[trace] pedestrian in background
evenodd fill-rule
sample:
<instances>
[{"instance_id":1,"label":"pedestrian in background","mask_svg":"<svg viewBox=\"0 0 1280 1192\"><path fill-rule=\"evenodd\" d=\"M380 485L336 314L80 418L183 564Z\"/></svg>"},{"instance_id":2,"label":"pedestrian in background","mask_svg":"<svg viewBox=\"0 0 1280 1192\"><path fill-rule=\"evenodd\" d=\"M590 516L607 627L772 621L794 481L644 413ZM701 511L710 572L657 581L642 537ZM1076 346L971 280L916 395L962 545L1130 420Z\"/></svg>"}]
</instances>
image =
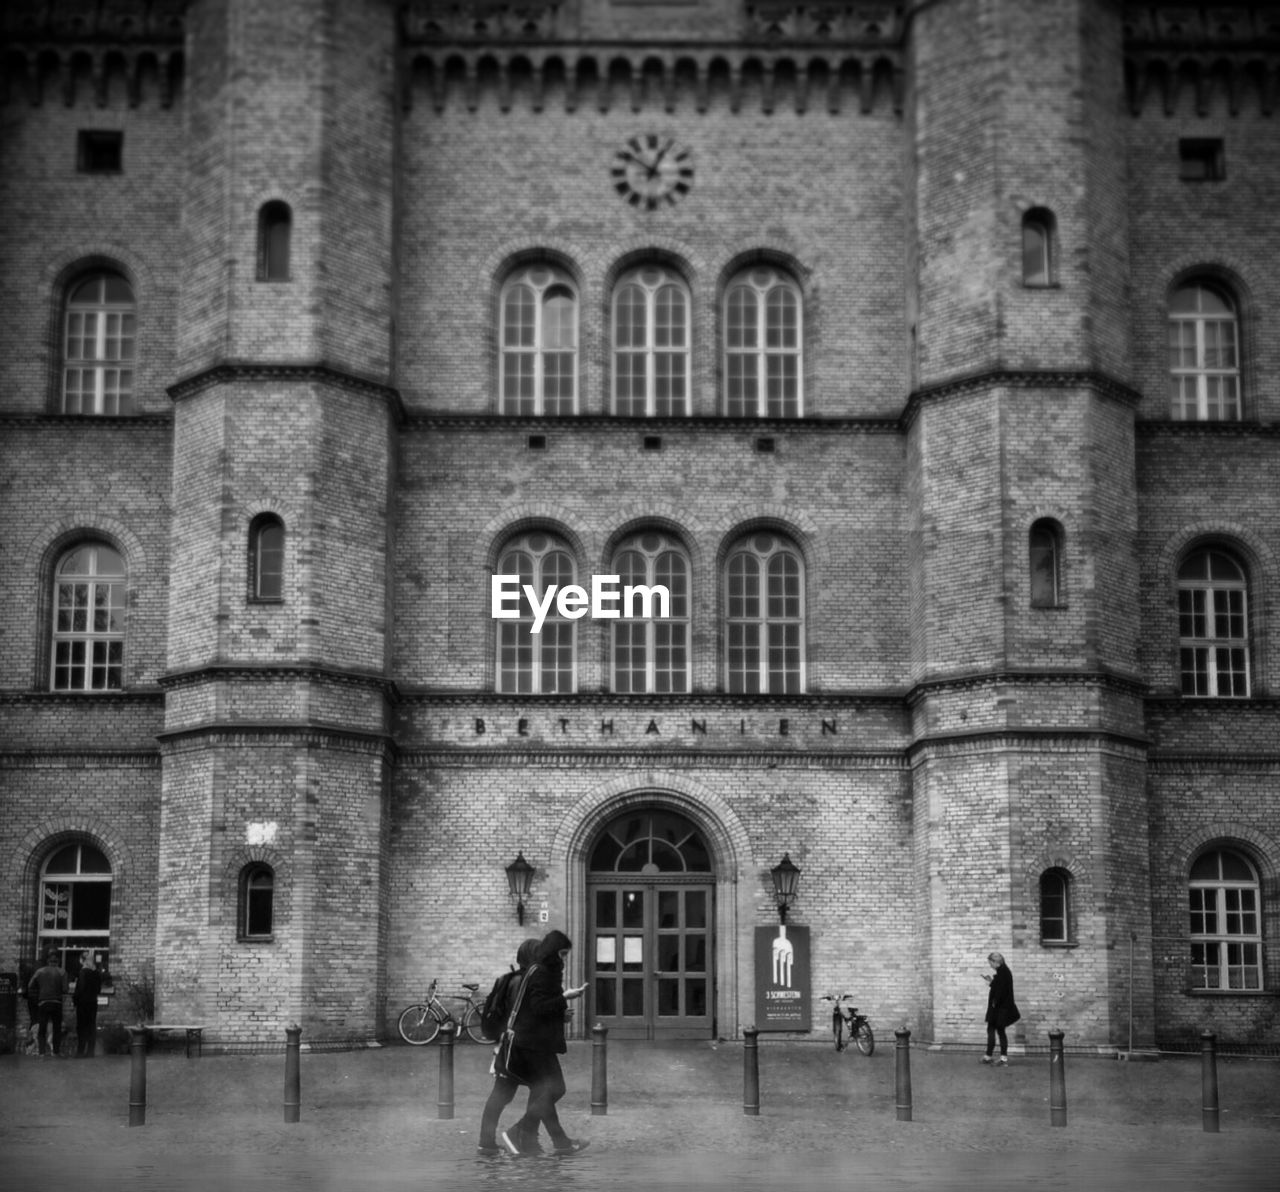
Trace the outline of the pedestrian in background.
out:
<instances>
[{"instance_id":1,"label":"pedestrian in background","mask_svg":"<svg viewBox=\"0 0 1280 1192\"><path fill-rule=\"evenodd\" d=\"M28 987L29 991L36 999L38 1011L38 1046L41 1057L46 1056L46 1040L47 1028L51 1028L52 1040L52 1055L59 1058L61 1048L63 1003L68 990L68 981L66 973L58 963L58 953L52 950L47 953L47 963L35 972Z\"/></svg>"},{"instance_id":2,"label":"pedestrian in background","mask_svg":"<svg viewBox=\"0 0 1280 1192\"><path fill-rule=\"evenodd\" d=\"M90 1058L94 1056L96 1045L96 1022L98 1010L98 1001L103 982L103 973L96 965L93 950L86 950L81 953L81 966L76 979L73 995L76 1017L76 1058Z\"/></svg>"},{"instance_id":3,"label":"pedestrian in background","mask_svg":"<svg viewBox=\"0 0 1280 1192\"><path fill-rule=\"evenodd\" d=\"M563 987L564 964L572 945L570 939L562 931L552 930L542 939L527 977L524 998L515 1021L516 1070L527 1074L530 1093L525 1115L502 1135L503 1143L516 1155L532 1153L538 1124L545 1127L557 1154L572 1156L587 1146L587 1142L570 1138L559 1121L556 1103L567 1091L558 1055L566 1053L565 1022L569 1012L569 1002L582 997L587 985L567 989Z\"/></svg>"},{"instance_id":4,"label":"pedestrian in background","mask_svg":"<svg viewBox=\"0 0 1280 1192\"><path fill-rule=\"evenodd\" d=\"M989 987L988 1003L986 1015L987 1033L986 1053L982 1058L983 1063L992 1064L995 1043L998 1036L1000 1051L999 1065L1008 1065L1007 1028L1020 1020L1020 1013L1015 1003L1012 974L1001 953L993 952L988 955L988 962L994 972L990 974L982 974Z\"/></svg>"}]
</instances>

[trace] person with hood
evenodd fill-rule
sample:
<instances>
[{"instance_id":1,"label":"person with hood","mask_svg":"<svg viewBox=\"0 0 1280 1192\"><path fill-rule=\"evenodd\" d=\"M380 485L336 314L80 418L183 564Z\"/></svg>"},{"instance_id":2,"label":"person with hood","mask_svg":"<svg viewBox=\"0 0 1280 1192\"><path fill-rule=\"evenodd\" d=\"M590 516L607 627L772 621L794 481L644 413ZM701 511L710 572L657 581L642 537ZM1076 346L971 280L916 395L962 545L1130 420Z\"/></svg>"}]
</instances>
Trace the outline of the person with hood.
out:
<instances>
[{"instance_id":1,"label":"person with hood","mask_svg":"<svg viewBox=\"0 0 1280 1192\"><path fill-rule=\"evenodd\" d=\"M479 1134L478 1152L483 1155L501 1154L501 1148L497 1142L497 1127L502 1112L515 1097L522 1082L509 1074L495 1073L494 1084L483 1110ZM507 984L505 1014L509 1015L521 982L533 961L541 942L538 938L530 938L522 942L516 953L516 972ZM528 1148L532 1151L540 1149L536 1137L537 1123L528 1139Z\"/></svg>"},{"instance_id":2,"label":"person with hood","mask_svg":"<svg viewBox=\"0 0 1280 1192\"><path fill-rule=\"evenodd\" d=\"M995 1043L998 1035L1000 1047L999 1065L1008 1065L1006 1029L1020 1019L1020 1013L1014 1001L1013 982L1012 975L1001 953L993 952L988 955L988 962L994 971L993 975L981 974L989 986L988 1006L986 1014L987 1034L986 1054L981 1058L984 1064L992 1063Z\"/></svg>"},{"instance_id":3,"label":"person with hood","mask_svg":"<svg viewBox=\"0 0 1280 1192\"><path fill-rule=\"evenodd\" d=\"M98 1002L103 983L103 973L96 965L93 950L87 949L81 953L81 967L77 976L72 998L76 1014L76 1058L91 1058L95 1055Z\"/></svg>"},{"instance_id":4,"label":"person with hood","mask_svg":"<svg viewBox=\"0 0 1280 1192\"><path fill-rule=\"evenodd\" d=\"M538 1124L546 1128L557 1155L574 1155L589 1144L569 1137L560 1123L555 1104L567 1091L558 1055L566 1053L565 1023L571 1001L582 997L587 985L563 988L564 964L572 945L569 937L559 930L551 930L541 941L526 979L524 995L514 1026L516 1047L512 1067L524 1077L531 1090L523 1118L502 1133L503 1144L515 1155L533 1153Z\"/></svg>"}]
</instances>

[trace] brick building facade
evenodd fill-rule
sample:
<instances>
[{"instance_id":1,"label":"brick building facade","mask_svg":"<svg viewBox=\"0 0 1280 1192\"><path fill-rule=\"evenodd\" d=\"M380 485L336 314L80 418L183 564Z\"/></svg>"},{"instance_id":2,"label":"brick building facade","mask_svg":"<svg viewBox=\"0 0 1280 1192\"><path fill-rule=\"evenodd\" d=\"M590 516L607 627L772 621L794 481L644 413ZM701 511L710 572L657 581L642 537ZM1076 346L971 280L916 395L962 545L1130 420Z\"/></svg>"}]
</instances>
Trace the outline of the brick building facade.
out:
<instances>
[{"instance_id":1,"label":"brick building facade","mask_svg":"<svg viewBox=\"0 0 1280 1192\"><path fill-rule=\"evenodd\" d=\"M729 0L574 0L525 6L421 0L27 0L6 7L0 178L0 783L0 963L20 965L48 947L108 953L116 991L153 979L158 1018L207 1024L212 1040L378 1038L430 981L489 980L530 930L559 925L577 941L571 976L591 984L584 1022L646 1037L735 1035L759 1016L756 929L779 922L769 871L787 854L802 871L787 927L808 929L804 997L850 988L874 1022L941 1045L981 1040L986 952L1009 958L1023 1015L1014 1038L1110 1048L1184 1044L1207 1027L1231 1043L1280 1043L1280 657L1272 630L1280 604L1280 261L1280 18L1272 6L999 0L777 5ZM667 618L551 617L541 633L490 614L495 572L543 585L618 573L674 593ZM503 869L520 853L535 866L528 925L518 924Z\"/></svg>"}]
</instances>

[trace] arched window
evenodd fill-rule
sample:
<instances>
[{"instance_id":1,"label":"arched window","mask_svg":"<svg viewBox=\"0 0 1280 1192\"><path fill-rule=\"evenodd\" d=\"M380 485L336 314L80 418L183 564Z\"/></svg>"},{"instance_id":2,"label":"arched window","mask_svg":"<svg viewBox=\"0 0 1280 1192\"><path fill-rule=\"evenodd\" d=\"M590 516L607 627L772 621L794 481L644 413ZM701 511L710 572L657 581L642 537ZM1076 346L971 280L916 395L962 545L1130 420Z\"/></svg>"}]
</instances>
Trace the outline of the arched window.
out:
<instances>
[{"instance_id":1,"label":"arched window","mask_svg":"<svg viewBox=\"0 0 1280 1192\"><path fill-rule=\"evenodd\" d=\"M274 873L270 867L261 863L254 863L241 870L239 886L239 937L246 939L271 937L274 927Z\"/></svg>"},{"instance_id":2,"label":"arched window","mask_svg":"<svg viewBox=\"0 0 1280 1192\"><path fill-rule=\"evenodd\" d=\"M625 542L616 554L611 568L619 577L619 592L628 586L665 587L670 597L666 617L658 617L657 601L650 603L650 615L612 621L613 690L620 693L686 693L689 689L689 564L679 545L663 533L648 531Z\"/></svg>"},{"instance_id":3,"label":"arched window","mask_svg":"<svg viewBox=\"0 0 1280 1192\"><path fill-rule=\"evenodd\" d=\"M1237 313L1230 295L1220 287L1198 282L1179 287L1172 295L1169 307L1169 351L1171 382L1172 416L1175 420L1238 420L1241 416Z\"/></svg>"},{"instance_id":4,"label":"arched window","mask_svg":"<svg viewBox=\"0 0 1280 1192\"><path fill-rule=\"evenodd\" d=\"M61 967L78 970L78 952L90 948L96 953L99 966L106 969L110 950L112 871L107 859L99 849L87 843L75 842L57 849L45 862L40 876L40 903L37 934L37 953L42 962L50 951L58 951Z\"/></svg>"},{"instance_id":5,"label":"arched window","mask_svg":"<svg viewBox=\"0 0 1280 1192\"><path fill-rule=\"evenodd\" d=\"M1051 211L1043 208L1036 208L1025 212L1022 221L1022 273L1024 287L1047 287L1054 283L1054 246L1056 221Z\"/></svg>"},{"instance_id":6,"label":"arched window","mask_svg":"<svg viewBox=\"0 0 1280 1192\"><path fill-rule=\"evenodd\" d=\"M1249 695L1249 656L1246 573L1240 563L1223 549L1199 549L1187 557L1178 571L1179 633L1181 685L1183 695L1211 697L1243 697Z\"/></svg>"},{"instance_id":7,"label":"arched window","mask_svg":"<svg viewBox=\"0 0 1280 1192\"><path fill-rule=\"evenodd\" d=\"M285 532L283 523L276 515L264 514L254 519L250 526L249 541L249 589L251 599L259 601L279 601L283 599Z\"/></svg>"},{"instance_id":8,"label":"arched window","mask_svg":"<svg viewBox=\"0 0 1280 1192\"><path fill-rule=\"evenodd\" d=\"M576 413L578 363L577 359L578 305L576 292L567 273L544 264L533 264L518 271L505 283L500 300L501 319L500 340L502 346L501 413L517 415L563 415Z\"/></svg>"},{"instance_id":9,"label":"arched window","mask_svg":"<svg viewBox=\"0 0 1280 1192\"><path fill-rule=\"evenodd\" d=\"M684 282L670 270L657 265L647 265L624 274L613 294L613 374L614 414L621 416L676 416L689 414L690 336L690 299Z\"/></svg>"},{"instance_id":10,"label":"arched window","mask_svg":"<svg viewBox=\"0 0 1280 1192\"><path fill-rule=\"evenodd\" d=\"M1250 862L1237 852L1225 848L1204 853L1192 865L1189 877L1190 936L1192 985L1197 988L1242 990L1262 988L1262 978L1260 893L1258 875Z\"/></svg>"},{"instance_id":11,"label":"arched window","mask_svg":"<svg viewBox=\"0 0 1280 1192\"><path fill-rule=\"evenodd\" d=\"M1070 941L1070 877L1063 869L1051 868L1040 876L1040 938L1043 943L1065 943Z\"/></svg>"},{"instance_id":12,"label":"arched window","mask_svg":"<svg viewBox=\"0 0 1280 1192\"><path fill-rule=\"evenodd\" d=\"M129 283L116 273L102 271L79 279L68 292L65 313L64 363L61 411L66 414L125 415L132 413L136 331L135 299Z\"/></svg>"},{"instance_id":13,"label":"arched window","mask_svg":"<svg viewBox=\"0 0 1280 1192\"><path fill-rule=\"evenodd\" d=\"M601 833L592 850L589 868L594 873L619 873L642 874L711 872L712 868L709 850L700 832L692 822L673 812L641 810L625 812L609 823Z\"/></svg>"},{"instance_id":14,"label":"arched window","mask_svg":"<svg viewBox=\"0 0 1280 1192\"><path fill-rule=\"evenodd\" d=\"M726 646L727 684L729 692L778 694L803 692L805 676L803 570L798 552L785 540L770 531L758 531L738 542L728 554L725 570Z\"/></svg>"},{"instance_id":15,"label":"arched window","mask_svg":"<svg viewBox=\"0 0 1280 1192\"><path fill-rule=\"evenodd\" d=\"M123 560L116 551L102 544L88 543L76 546L61 556L55 568L53 606L53 659L51 688L63 691L95 691L116 690L122 688L125 617L126 576Z\"/></svg>"},{"instance_id":16,"label":"arched window","mask_svg":"<svg viewBox=\"0 0 1280 1192\"><path fill-rule=\"evenodd\" d=\"M802 331L802 309L799 290L792 280L773 268L759 265L736 276L726 290L724 304L726 415L733 417L796 418L802 414L801 353Z\"/></svg>"},{"instance_id":17,"label":"arched window","mask_svg":"<svg viewBox=\"0 0 1280 1192\"><path fill-rule=\"evenodd\" d=\"M509 590L521 593L506 603L506 609L514 615L508 619L497 619L496 689L502 693L555 694L572 692L575 688L576 620L560 616L555 598L546 604L546 592L555 584L560 589L576 582L576 566L568 545L549 534L536 531L523 536L505 548L499 560L498 574L512 577ZM535 593L546 614L536 612L523 590L527 584Z\"/></svg>"},{"instance_id":18,"label":"arched window","mask_svg":"<svg viewBox=\"0 0 1280 1192\"><path fill-rule=\"evenodd\" d=\"M290 206L282 201L274 200L264 204L260 209L258 228L258 280L262 282L286 282L290 280L290 259L292 218Z\"/></svg>"},{"instance_id":19,"label":"arched window","mask_svg":"<svg viewBox=\"0 0 1280 1192\"><path fill-rule=\"evenodd\" d=\"M1057 523L1050 519L1041 519L1034 523L1029 532L1028 542L1030 586L1030 602L1032 607L1056 607L1060 602L1060 545L1061 533Z\"/></svg>"}]
</instances>

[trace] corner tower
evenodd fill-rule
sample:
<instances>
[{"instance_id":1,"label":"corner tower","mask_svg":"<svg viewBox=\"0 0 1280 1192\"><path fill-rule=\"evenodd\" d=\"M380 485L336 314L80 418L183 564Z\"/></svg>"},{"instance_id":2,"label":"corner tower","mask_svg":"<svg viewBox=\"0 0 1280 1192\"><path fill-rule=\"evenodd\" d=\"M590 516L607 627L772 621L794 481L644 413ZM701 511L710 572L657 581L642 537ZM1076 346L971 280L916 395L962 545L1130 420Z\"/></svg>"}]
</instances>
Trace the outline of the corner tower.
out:
<instances>
[{"instance_id":1,"label":"corner tower","mask_svg":"<svg viewBox=\"0 0 1280 1192\"><path fill-rule=\"evenodd\" d=\"M389 503L398 402L391 386L394 17L389 3L333 0L195 0L188 9L189 58L179 374L170 392L176 407L157 953L158 1012L170 1019L209 1022L226 1037L279 1039L282 1026L296 1020L310 1039L373 1035L382 1010L386 844Z\"/></svg>"},{"instance_id":2,"label":"corner tower","mask_svg":"<svg viewBox=\"0 0 1280 1192\"><path fill-rule=\"evenodd\" d=\"M908 227L914 392L908 414L908 483L912 524L912 695L919 907L935 1037L958 1038L981 1028L979 970L989 949L1005 952L1018 978L1018 1000L1046 1007L1070 1038L1099 1044L1124 1038L1128 1024L1130 943L1136 934L1135 1039L1151 1038L1150 927L1143 734L1136 648L1138 629L1133 421L1136 396L1128 386L1129 337L1120 16L1103 0L945 0L914 6L910 36ZM1042 929L1042 883L1064 887L1070 911L1060 939Z\"/></svg>"}]
</instances>

